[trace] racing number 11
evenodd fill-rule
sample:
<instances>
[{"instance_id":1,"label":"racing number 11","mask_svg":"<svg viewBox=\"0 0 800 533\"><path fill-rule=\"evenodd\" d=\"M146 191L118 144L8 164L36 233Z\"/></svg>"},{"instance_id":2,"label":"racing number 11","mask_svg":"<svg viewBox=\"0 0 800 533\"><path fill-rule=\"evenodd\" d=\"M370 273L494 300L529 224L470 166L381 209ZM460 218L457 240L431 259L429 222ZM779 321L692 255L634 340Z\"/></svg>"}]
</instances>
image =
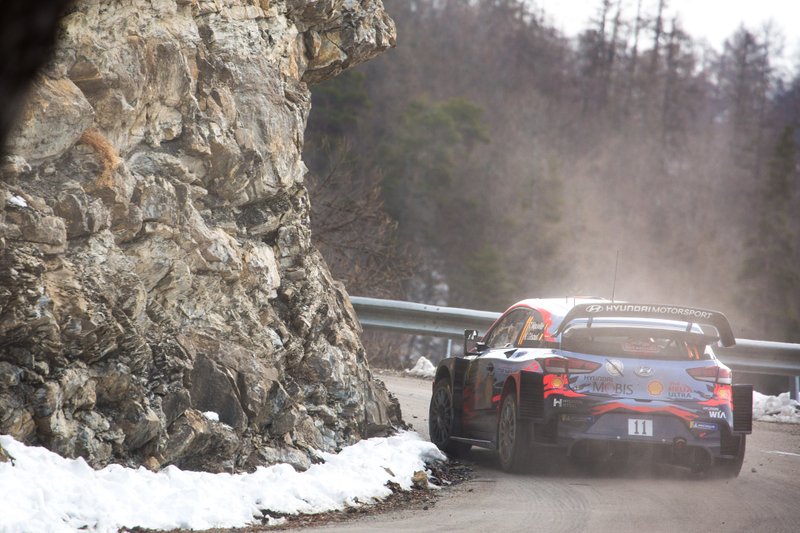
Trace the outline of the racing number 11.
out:
<instances>
[{"instance_id":1,"label":"racing number 11","mask_svg":"<svg viewBox=\"0 0 800 533\"><path fill-rule=\"evenodd\" d=\"M653 436L653 427L652 420L640 419L628 419L628 434L636 436Z\"/></svg>"}]
</instances>

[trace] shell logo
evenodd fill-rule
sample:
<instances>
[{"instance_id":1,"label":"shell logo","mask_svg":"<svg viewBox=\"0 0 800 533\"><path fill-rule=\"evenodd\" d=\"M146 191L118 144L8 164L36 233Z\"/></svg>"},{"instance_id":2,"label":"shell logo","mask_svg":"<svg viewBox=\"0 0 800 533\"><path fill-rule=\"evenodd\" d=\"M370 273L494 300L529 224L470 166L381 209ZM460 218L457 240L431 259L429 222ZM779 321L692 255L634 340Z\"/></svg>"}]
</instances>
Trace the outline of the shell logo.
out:
<instances>
[{"instance_id":1,"label":"shell logo","mask_svg":"<svg viewBox=\"0 0 800 533\"><path fill-rule=\"evenodd\" d=\"M664 389L663 385L659 380L654 380L649 383L647 387L648 393L652 396L657 396L661 395Z\"/></svg>"},{"instance_id":2,"label":"shell logo","mask_svg":"<svg viewBox=\"0 0 800 533\"><path fill-rule=\"evenodd\" d=\"M557 376L552 379L551 386L552 388L557 389L561 388L564 386L564 382L562 378L561 378Z\"/></svg>"}]
</instances>

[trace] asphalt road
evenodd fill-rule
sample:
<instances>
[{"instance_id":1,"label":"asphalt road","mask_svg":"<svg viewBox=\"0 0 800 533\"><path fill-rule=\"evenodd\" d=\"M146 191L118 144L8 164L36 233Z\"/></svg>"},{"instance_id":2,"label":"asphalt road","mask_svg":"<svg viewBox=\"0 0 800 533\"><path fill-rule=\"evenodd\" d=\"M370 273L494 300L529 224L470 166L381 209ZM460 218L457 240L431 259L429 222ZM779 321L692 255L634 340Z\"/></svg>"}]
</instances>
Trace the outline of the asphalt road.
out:
<instances>
[{"instance_id":1,"label":"asphalt road","mask_svg":"<svg viewBox=\"0 0 800 533\"><path fill-rule=\"evenodd\" d=\"M477 475L475 479L444 491L436 503L427 509L418 508L364 517L353 522L312 529L316 531L450 531L613 532L716 532L727 531L800 532L800 425L756 422L753 434L748 439L744 466L738 479L718 480L699 477L679 468L663 467L653 469L646 465L631 465L624 471L595 477L565 461L554 462L547 474L512 475L501 472L492 453L474 449L465 461L473 467ZM430 380L383 375L377 375L400 400L404 417L427 439L427 413L431 387Z\"/></svg>"}]
</instances>

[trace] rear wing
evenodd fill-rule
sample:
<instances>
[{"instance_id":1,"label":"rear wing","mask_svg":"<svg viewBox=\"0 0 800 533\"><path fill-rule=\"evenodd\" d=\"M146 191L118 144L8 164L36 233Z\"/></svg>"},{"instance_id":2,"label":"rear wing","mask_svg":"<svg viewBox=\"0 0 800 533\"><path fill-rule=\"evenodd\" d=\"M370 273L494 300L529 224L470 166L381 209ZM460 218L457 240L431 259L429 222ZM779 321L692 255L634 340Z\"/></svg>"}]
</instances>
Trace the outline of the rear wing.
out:
<instances>
[{"instance_id":1,"label":"rear wing","mask_svg":"<svg viewBox=\"0 0 800 533\"><path fill-rule=\"evenodd\" d=\"M693 324L713 326L717 331L722 345L726 347L735 345L735 339L727 318L720 312L696 308L666 305L622 303L593 303L574 306L566 315L556 331L556 335L562 334L569 324L577 319L589 319L590 323L593 318L602 317L625 318L642 318L659 319L683 322L687 323L687 332Z\"/></svg>"}]
</instances>

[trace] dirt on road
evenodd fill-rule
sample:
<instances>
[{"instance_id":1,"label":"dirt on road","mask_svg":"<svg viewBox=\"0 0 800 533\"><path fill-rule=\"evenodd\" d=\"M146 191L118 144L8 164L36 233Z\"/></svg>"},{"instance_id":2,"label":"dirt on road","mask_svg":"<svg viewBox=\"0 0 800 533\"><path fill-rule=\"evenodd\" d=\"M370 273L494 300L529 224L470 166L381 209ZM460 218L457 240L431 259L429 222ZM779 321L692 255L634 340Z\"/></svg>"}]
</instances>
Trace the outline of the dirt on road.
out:
<instances>
[{"instance_id":1,"label":"dirt on road","mask_svg":"<svg viewBox=\"0 0 800 533\"><path fill-rule=\"evenodd\" d=\"M634 463L622 470L594 476L564 460L555 460L546 473L515 475L500 471L493 453L474 449L463 461L474 470L474 478L443 491L420 505L402 503L378 514L370 512L348 522L304 529L308 531L339 531L360 532L383 531L545 531L549 533L586 531L619 533L704 531L800 532L800 425L756 422L753 434L749 437L745 463L739 478L726 480L710 479L679 468ZM377 374L400 400L405 420L427 439L427 415L431 389L431 381L389 374Z\"/></svg>"}]
</instances>

